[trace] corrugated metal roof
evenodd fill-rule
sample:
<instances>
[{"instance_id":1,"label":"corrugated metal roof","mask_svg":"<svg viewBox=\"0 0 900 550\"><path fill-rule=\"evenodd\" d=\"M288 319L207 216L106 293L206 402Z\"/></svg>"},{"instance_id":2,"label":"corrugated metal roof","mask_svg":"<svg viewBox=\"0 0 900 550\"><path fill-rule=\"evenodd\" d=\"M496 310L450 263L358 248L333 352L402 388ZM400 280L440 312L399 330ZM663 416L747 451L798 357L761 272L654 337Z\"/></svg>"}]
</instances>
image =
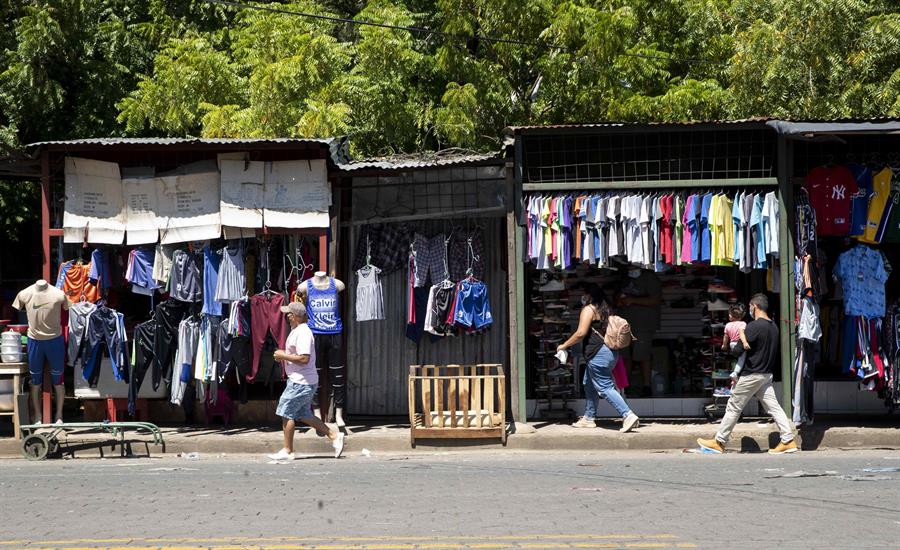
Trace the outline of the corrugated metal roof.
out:
<instances>
[{"instance_id":1,"label":"corrugated metal roof","mask_svg":"<svg viewBox=\"0 0 900 550\"><path fill-rule=\"evenodd\" d=\"M471 165L494 160L501 163L502 159L497 153L480 153L458 149L449 149L437 152L408 154L402 154L365 159L343 163L339 167L342 171L349 172L364 170L394 170Z\"/></svg>"},{"instance_id":2,"label":"corrugated metal roof","mask_svg":"<svg viewBox=\"0 0 900 550\"><path fill-rule=\"evenodd\" d=\"M660 121L638 122L614 122L576 123L541 125L533 125L511 126L504 129L506 135L532 130L575 129L604 129L650 127L689 127L701 125L732 125L769 123L770 127L772 122L789 123L830 124L853 123L880 123L900 120L892 117L877 117L865 119L856 118L836 119L796 119L769 117L749 117L751 118L724 120L699 120L666 122Z\"/></svg>"},{"instance_id":3,"label":"corrugated metal roof","mask_svg":"<svg viewBox=\"0 0 900 550\"><path fill-rule=\"evenodd\" d=\"M154 137L133 138L119 137L112 137L108 138L89 138L69 140L60 140L36 142L26 145L26 149L50 145L91 145L104 146L127 145L175 145L179 144L240 145L251 145L265 143L292 144L316 144L331 145L338 138L176 138Z\"/></svg>"}]
</instances>

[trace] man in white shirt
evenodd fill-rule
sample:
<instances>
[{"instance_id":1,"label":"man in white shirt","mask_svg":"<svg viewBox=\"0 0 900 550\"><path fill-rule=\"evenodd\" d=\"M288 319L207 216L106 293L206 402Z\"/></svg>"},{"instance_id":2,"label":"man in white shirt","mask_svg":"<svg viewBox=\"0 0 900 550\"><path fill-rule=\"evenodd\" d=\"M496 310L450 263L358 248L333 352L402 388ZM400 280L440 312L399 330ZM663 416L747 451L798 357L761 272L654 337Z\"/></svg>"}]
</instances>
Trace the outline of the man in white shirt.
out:
<instances>
[{"instance_id":1,"label":"man in white shirt","mask_svg":"<svg viewBox=\"0 0 900 550\"><path fill-rule=\"evenodd\" d=\"M316 370L314 336L307 324L308 315L305 306L298 302L292 302L280 309L286 314L292 329L286 340L285 350L274 351L274 360L285 362L285 372L288 378L286 387L276 408L276 415L283 417L284 447L276 453L268 455L270 459L278 461L294 460L293 440L297 420L312 427L320 433L327 433L335 452L335 459L340 457L344 447L344 435L337 430L333 430L312 413L311 405L318 387L318 374Z\"/></svg>"}]
</instances>

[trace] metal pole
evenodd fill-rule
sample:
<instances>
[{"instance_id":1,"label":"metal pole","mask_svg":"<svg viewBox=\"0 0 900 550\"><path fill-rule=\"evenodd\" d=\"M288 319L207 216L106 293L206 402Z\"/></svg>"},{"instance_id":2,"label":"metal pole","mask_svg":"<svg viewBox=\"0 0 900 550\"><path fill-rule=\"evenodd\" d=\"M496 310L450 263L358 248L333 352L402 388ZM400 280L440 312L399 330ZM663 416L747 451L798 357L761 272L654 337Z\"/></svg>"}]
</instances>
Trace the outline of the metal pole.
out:
<instances>
[{"instance_id":1,"label":"metal pole","mask_svg":"<svg viewBox=\"0 0 900 550\"><path fill-rule=\"evenodd\" d=\"M796 331L794 289L794 263L795 253L794 246L793 223L795 217L792 179L793 169L793 144L783 135L779 134L777 139L778 157L777 165L779 185L779 229L780 301L780 330L782 386L781 403L788 416L792 416L792 372L794 360L794 344Z\"/></svg>"}]
</instances>

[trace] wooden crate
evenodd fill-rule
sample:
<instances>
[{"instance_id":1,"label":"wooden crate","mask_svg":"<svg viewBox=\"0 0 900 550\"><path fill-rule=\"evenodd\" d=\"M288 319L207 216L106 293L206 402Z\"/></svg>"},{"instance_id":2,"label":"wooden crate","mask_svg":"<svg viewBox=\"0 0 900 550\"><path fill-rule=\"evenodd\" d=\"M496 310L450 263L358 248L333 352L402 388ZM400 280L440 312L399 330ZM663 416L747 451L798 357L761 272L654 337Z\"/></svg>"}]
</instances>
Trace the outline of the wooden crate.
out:
<instances>
[{"instance_id":1,"label":"wooden crate","mask_svg":"<svg viewBox=\"0 0 900 550\"><path fill-rule=\"evenodd\" d=\"M502 445L506 445L506 382L503 366L499 364L479 364L475 365L410 365L409 370L408 393L409 404L411 445L415 448L416 438L501 438Z\"/></svg>"}]
</instances>

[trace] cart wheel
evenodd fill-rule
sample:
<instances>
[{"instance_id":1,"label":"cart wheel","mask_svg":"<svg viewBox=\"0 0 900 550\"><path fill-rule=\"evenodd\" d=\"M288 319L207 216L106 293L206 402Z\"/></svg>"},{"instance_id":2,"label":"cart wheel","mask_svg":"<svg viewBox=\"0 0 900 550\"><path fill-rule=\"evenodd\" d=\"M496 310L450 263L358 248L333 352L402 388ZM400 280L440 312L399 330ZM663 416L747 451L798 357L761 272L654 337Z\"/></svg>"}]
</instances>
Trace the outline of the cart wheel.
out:
<instances>
[{"instance_id":1,"label":"cart wheel","mask_svg":"<svg viewBox=\"0 0 900 550\"><path fill-rule=\"evenodd\" d=\"M55 457L59 454L60 450L60 444L58 438L54 436L54 437L49 438L49 446L47 456L50 457Z\"/></svg>"},{"instance_id":2,"label":"cart wheel","mask_svg":"<svg viewBox=\"0 0 900 550\"><path fill-rule=\"evenodd\" d=\"M31 434L24 439L22 445L22 452L25 458L29 460L44 460L49 452L50 444L46 436L42 434Z\"/></svg>"}]
</instances>

